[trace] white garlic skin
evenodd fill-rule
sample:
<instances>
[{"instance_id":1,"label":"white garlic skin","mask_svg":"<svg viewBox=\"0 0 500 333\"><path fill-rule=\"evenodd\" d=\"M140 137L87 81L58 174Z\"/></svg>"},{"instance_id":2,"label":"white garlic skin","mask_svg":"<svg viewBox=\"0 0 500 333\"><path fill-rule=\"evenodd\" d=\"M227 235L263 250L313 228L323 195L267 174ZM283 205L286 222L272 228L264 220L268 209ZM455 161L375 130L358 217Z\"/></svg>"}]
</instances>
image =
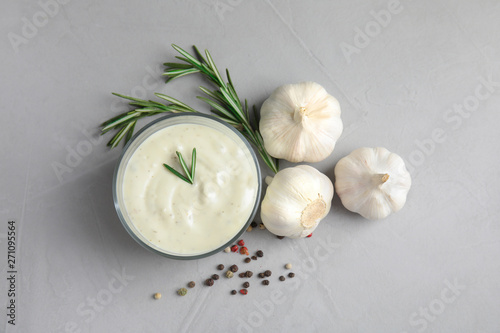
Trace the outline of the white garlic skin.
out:
<instances>
[{"instance_id":1,"label":"white garlic skin","mask_svg":"<svg viewBox=\"0 0 500 333\"><path fill-rule=\"evenodd\" d=\"M270 182L261 205L261 219L267 229L275 235L293 238L298 238L305 237L312 233L323 218L327 215L330 210L334 191L333 185L329 178L311 166L303 165L282 169L271 180L268 178Z\"/></svg>"},{"instance_id":2,"label":"white garlic skin","mask_svg":"<svg viewBox=\"0 0 500 333\"><path fill-rule=\"evenodd\" d=\"M303 82L295 84L288 84L277 88L263 104L260 112L261 116L259 128L263 138L265 147L271 156L293 162L318 162L329 156L332 152L338 139L343 131L343 126L340 116L341 112L339 102L320 85L313 82Z\"/></svg>"},{"instance_id":3,"label":"white garlic skin","mask_svg":"<svg viewBox=\"0 0 500 333\"><path fill-rule=\"evenodd\" d=\"M378 148L359 148L340 160L335 167L335 189L343 204L348 210L358 213L367 219L376 220L384 218L392 213L400 210L405 204L408 192L411 186L411 177L405 166L403 159L398 155L380 147Z\"/></svg>"}]
</instances>

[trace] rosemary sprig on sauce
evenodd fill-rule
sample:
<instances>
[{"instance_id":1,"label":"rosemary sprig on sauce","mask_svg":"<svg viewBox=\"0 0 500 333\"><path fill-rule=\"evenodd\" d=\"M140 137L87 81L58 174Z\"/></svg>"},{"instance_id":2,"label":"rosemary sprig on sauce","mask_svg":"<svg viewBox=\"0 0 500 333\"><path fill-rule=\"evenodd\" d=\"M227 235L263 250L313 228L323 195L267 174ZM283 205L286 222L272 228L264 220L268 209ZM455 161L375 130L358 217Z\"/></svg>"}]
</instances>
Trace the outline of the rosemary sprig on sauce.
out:
<instances>
[{"instance_id":1,"label":"rosemary sprig on sauce","mask_svg":"<svg viewBox=\"0 0 500 333\"><path fill-rule=\"evenodd\" d=\"M182 63L165 62L166 69L163 75L167 77L167 82L186 75L199 73L209 81L215 89L211 90L201 86L199 88L206 96L196 96L209 105L213 114L234 127L244 135L256 148L265 163L273 172L277 173L279 169L279 161L268 154L264 146L263 139L258 129L257 113L254 106L254 123L250 120L247 100L242 103L237 94L228 71L226 68L227 84L222 78L209 52L205 49L205 58L194 45L194 56L176 45L171 46L182 55L176 57ZM112 130L119 130L107 144L114 149L123 138L127 142L132 136L136 122L142 118L159 114L165 112L198 112L187 105L167 95L155 93L156 96L170 103L164 104L150 100L148 101L114 93L114 95L132 101L128 103L135 108L131 111L123 113L109 120L102 124L102 134Z\"/></svg>"},{"instance_id":2,"label":"rosemary sprig on sauce","mask_svg":"<svg viewBox=\"0 0 500 333\"><path fill-rule=\"evenodd\" d=\"M176 151L176 153L182 168L186 176L184 176L170 166L166 164L163 164L168 170L181 179L190 184L194 183L195 172L196 166L196 148L193 148L192 155L191 170L188 169L187 165L180 152Z\"/></svg>"}]
</instances>

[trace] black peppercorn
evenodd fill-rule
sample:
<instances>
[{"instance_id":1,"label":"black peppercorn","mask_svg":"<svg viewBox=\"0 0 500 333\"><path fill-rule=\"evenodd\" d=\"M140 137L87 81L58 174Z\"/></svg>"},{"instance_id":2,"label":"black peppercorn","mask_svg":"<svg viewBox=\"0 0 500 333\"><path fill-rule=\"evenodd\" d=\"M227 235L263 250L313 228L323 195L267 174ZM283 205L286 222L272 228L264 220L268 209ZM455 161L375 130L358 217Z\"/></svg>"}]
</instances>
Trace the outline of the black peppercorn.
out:
<instances>
[{"instance_id":1,"label":"black peppercorn","mask_svg":"<svg viewBox=\"0 0 500 333\"><path fill-rule=\"evenodd\" d=\"M292 272L288 274L289 279L290 278L292 278L296 275Z\"/></svg>"},{"instance_id":2,"label":"black peppercorn","mask_svg":"<svg viewBox=\"0 0 500 333\"><path fill-rule=\"evenodd\" d=\"M249 282L245 282L244 284L243 282L243 287L246 288L248 288L250 286Z\"/></svg>"},{"instance_id":3,"label":"black peppercorn","mask_svg":"<svg viewBox=\"0 0 500 333\"><path fill-rule=\"evenodd\" d=\"M236 290L232 290L231 293L232 295L236 295L237 293L237 291Z\"/></svg>"},{"instance_id":4,"label":"black peppercorn","mask_svg":"<svg viewBox=\"0 0 500 333\"><path fill-rule=\"evenodd\" d=\"M259 250L256 252L256 255L259 257L263 257L264 255L263 251Z\"/></svg>"},{"instance_id":5,"label":"black peppercorn","mask_svg":"<svg viewBox=\"0 0 500 333\"><path fill-rule=\"evenodd\" d=\"M239 274L240 279L241 278L245 278L246 277L246 273L244 272L243 272Z\"/></svg>"},{"instance_id":6,"label":"black peppercorn","mask_svg":"<svg viewBox=\"0 0 500 333\"><path fill-rule=\"evenodd\" d=\"M214 280L210 278L206 280L205 283L206 286L213 286L214 284Z\"/></svg>"},{"instance_id":7,"label":"black peppercorn","mask_svg":"<svg viewBox=\"0 0 500 333\"><path fill-rule=\"evenodd\" d=\"M224 269L224 265L223 264L219 264L217 267L218 270L223 270Z\"/></svg>"},{"instance_id":8,"label":"black peppercorn","mask_svg":"<svg viewBox=\"0 0 500 333\"><path fill-rule=\"evenodd\" d=\"M238 271L238 266L236 265L232 265L232 267L231 265L229 269L233 272L233 273Z\"/></svg>"},{"instance_id":9,"label":"black peppercorn","mask_svg":"<svg viewBox=\"0 0 500 333\"><path fill-rule=\"evenodd\" d=\"M219 275L217 274L213 274L212 277L213 280L218 280L219 279Z\"/></svg>"},{"instance_id":10,"label":"black peppercorn","mask_svg":"<svg viewBox=\"0 0 500 333\"><path fill-rule=\"evenodd\" d=\"M251 258L248 258L248 257L244 259L245 264L246 263L250 263L251 262Z\"/></svg>"},{"instance_id":11,"label":"black peppercorn","mask_svg":"<svg viewBox=\"0 0 500 333\"><path fill-rule=\"evenodd\" d=\"M283 239L285 237L283 236L277 236L278 239Z\"/></svg>"},{"instance_id":12,"label":"black peppercorn","mask_svg":"<svg viewBox=\"0 0 500 333\"><path fill-rule=\"evenodd\" d=\"M279 279L281 281L285 281L285 277L284 276L280 276Z\"/></svg>"},{"instance_id":13,"label":"black peppercorn","mask_svg":"<svg viewBox=\"0 0 500 333\"><path fill-rule=\"evenodd\" d=\"M265 274L264 273L260 273L258 274L259 278L264 278L265 276Z\"/></svg>"},{"instance_id":14,"label":"black peppercorn","mask_svg":"<svg viewBox=\"0 0 500 333\"><path fill-rule=\"evenodd\" d=\"M252 228L256 228L258 225L254 220L251 224Z\"/></svg>"},{"instance_id":15,"label":"black peppercorn","mask_svg":"<svg viewBox=\"0 0 500 333\"><path fill-rule=\"evenodd\" d=\"M195 287L195 282L194 281L190 281L188 284L188 287L191 288Z\"/></svg>"},{"instance_id":16,"label":"black peppercorn","mask_svg":"<svg viewBox=\"0 0 500 333\"><path fill-rule=\"evenodd\" d=\"M250 278L251 277L253 276L253 272L249 271L246 272L246 277Z\"/></svg>"},{"instance_id":17,"label":"black peppercorn","mask_svg":"<svg viewBox=\"0 0 500 333\"><path fill-rule=\"evenodd\" d=\"M272 274L273 273L269 270L266 270L264 273L264 274L266 277L270 277Z\"/></svg>"},{"instance_id":18,"label":"black peppercorn","mask_svg":"<svg viewBox=\"0 0 500 333\"><path fill-rule=\"evenodd\" d=\"M267 286L268 284L269 286L269 281L268 280L264 280L263 279L262 284Z\"/></svg>"},{"instance_id":19,"label":"black peppercorn","mask_svg":"<svg viewBox=\"0 0 500 333\"><path fill-rule=\"evenodd\" d=\"M251 259L253 260L257 260L257 257L256 256L252 256Z\"/></svg>"}]
</instances>

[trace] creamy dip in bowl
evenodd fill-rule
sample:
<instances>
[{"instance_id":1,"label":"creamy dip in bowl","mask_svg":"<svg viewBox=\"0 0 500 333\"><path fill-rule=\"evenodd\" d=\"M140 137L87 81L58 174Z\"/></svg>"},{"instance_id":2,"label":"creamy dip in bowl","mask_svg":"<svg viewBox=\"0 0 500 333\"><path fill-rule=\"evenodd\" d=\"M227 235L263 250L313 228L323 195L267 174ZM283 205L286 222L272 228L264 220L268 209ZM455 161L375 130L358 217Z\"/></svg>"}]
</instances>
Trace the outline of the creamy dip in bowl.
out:
<instances>
[{"instance_id":1,"label":"creamy dip in bowl","mask_svg":"<svg viewBox=\"0 0 500 333\"><path fill-rule=\"evenodd\" d=\"M231 244L245 231L255 215L261 195L261 178L260 169L254 152L247 141L236 129L214 117L202 114L174 114L159 119L145 126L125 147L116 167L113 182L113 194L116 211L124 227L137 242L149 250L167 257L178 259L196 259L214 254ZM196 165L194 183L190 185L166 169L164 163L176 169L180 174L184 174L176 153L180 151L189 169L192 163L192 149L196 147Z\"/></svg>"}]
</instances>

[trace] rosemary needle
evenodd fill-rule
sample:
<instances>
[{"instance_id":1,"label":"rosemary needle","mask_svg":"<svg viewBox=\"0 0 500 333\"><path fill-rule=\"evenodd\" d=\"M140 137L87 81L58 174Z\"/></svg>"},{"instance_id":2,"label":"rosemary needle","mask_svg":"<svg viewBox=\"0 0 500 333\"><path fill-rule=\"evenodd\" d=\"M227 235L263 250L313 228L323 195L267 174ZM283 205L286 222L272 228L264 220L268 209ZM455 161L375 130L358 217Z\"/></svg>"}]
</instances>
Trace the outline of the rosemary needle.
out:
<instances>
[{"instance_id":1,"label":"rosemary needle","mask_svg":"<svg viewBox=\"0 0 500 333\"><path fill-rule=\"evenodd\" d=\"M194 184L194 179L196 163L196 148L193 148L192 155L192 161L191 170L189 170L180 152L176 151L176 154L179 160L181 166L186 176L184 176L170 166L166 164L163 164L169 171L184 181L190 184Z\"/></svg>"}]
</instances>

